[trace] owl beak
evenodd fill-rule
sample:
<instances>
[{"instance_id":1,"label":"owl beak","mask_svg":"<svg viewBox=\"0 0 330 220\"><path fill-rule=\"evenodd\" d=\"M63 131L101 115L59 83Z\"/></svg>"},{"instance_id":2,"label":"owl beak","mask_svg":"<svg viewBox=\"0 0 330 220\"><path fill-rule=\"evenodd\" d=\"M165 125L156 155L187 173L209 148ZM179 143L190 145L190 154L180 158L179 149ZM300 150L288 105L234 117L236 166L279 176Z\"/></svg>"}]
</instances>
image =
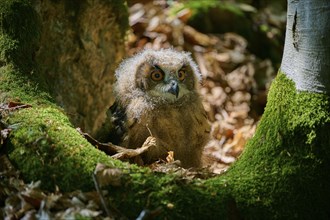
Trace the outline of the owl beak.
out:
<instances>
[{"instance_id":1,"label":"owl beak","mask_svg":"<svg viewBox=\"0 0 330 220\"><path fill-rule=\"evenodd\" d=\"M168 92L176 96L176 98L178 98L179 92L179 87L177 82L173 80L171 81L170 82L170 89L169 87Z\"/></svg>"}]
</instances>

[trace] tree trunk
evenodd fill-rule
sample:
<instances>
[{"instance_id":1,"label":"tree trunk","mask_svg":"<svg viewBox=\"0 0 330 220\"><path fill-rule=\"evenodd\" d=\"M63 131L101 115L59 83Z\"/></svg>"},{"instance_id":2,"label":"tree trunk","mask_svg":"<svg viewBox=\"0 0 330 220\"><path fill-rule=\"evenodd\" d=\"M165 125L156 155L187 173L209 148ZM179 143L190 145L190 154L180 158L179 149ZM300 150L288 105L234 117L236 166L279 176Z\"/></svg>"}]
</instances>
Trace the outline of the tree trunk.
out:
<instances>
[{"instance_id":1,"label":"tree trunk","mask_svg":"<svg viewBox=\"0 0 330 220\"><path fill-rule=\"evenodd\" d=\"M110 158L90 145L76 132L63 112L58 109L37 86L38 78L28 70L34 69L33 54L36 49L39 34L36 13L26 1L6 0L0 6L2 30L0 38L1 59L0 88L2 101L8 101L16 97L20 98L21 102L28 103L34 106L4 116L12 131L7 144L9 157L20 171L27 181L41 180L44 187L53 190L56 184L63 192L77 189L91 190L93 186L91 174L98 162L122 169L121 186L108 186L110 202L119 210L130 218L135 218L143 208L152 209L162 207L161 217L172 219L236 219L240 218L253 219L282 219L303 218L328 219L330 215L330 176L328 172L330 165L330 101L328 95L299 87L304 80L310 80L305 77L299 77L300 81L295 81L295 76L305 75L296 67L295 72L283 65L269 92L268 103L255 135L249 142L239 160L223 175L205 180L195 179L191 181L181 179L178 174L166 174L153 173L149 169L127 164ZM301 22L307 12L306 20L328 16L330 8L330 4L320 0L316 1L322 6L322 10L311 10L314 0L289 1L288 28L296 23L295 31L304 30L311 22ZM295 61L303 53L317 48L303 50L307 45L318 42L323 39L323 35L317 35L308 41L302 39L296 44L301 50L292 52L291 60ZM309 69L309 75L323 76L316 83L325 83L329 79L319 67ZM325 53L313 53L321 65L328 65L329 43ZM285 51L283 61L284 65L288 59ZM299 66L298 63L290 66ZM25 19L20 18L25 14ZM24 57L24 61L18 57Z\"/></svg>"},{"instance_id":2,"label":"tree trunk","mask_svg":"<svg viewBox=\"0 0 330 220\"><path fill-rule=\"evenodd\" d=\"M124 56L124 38L128 24L128 16L127 9L124 4L113 1L92 0L74 1L62 1L34 1L34 6L41 18L41 27L40 46L36 54L36 61L39 68L38 72L45 81L51 95L59 106L63 107L73 124L94 135L101 126L105 118L106 109L113 103L112 84L114 80L114 71L118 64Z\"/></svg>"},{"instance_id":3,"label":"tree trunk","mask_svg":"<svg viewBox=\"0 0 330 220\"><path fill-rule=\"evenodd\" d=\"M286 36L284 52L281 67L282 71L285 72L288 77L294 81L298 90L323 93L330 93L330 73L329 69L330 61L330 13L329 8L330 2L325 0L318 0L312 1L307 0L303 1L290 1L288 6Z\"/></svg>"}]
</instances>

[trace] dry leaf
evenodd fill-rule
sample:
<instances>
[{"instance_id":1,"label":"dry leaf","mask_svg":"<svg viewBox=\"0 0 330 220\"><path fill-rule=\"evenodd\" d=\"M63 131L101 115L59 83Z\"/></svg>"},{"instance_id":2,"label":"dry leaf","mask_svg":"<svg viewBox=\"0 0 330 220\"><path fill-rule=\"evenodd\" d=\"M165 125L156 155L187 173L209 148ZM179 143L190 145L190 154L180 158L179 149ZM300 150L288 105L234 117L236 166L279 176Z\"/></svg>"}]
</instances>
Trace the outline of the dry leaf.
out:
<instances>
[{"instance_id":1,"label":"dry leaf","mask_svg":"<svg viewBox=\"0 0 330 220\"><path fill-rule=\"evenodd\" d=\"M123 176L123 172L121 169L117 168L111 168L103 164L98 163L95 169L94 174L96 175L98 182L100 186L101 187L109 185L115 186L119 186L123 183L121 181Z\"/></svg>"},{"instance_id":2,"label":"dry leaf","mask_svg":"<svg viewBox=\"0 0 330 220\"><path fill-rule=\"evenodd\" d=\"M167 163L171 163L174 162L174 152L173 151L169 151L168 154L168 156L166 158Z\"/></svg>"}]
</instances>

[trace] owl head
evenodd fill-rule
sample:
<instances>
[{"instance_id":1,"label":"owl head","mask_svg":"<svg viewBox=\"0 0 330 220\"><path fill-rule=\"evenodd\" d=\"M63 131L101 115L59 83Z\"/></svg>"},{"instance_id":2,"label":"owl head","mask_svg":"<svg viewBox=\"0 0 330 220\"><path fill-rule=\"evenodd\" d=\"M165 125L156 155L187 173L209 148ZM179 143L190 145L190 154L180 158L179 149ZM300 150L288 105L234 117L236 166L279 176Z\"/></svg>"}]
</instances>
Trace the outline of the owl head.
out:
<instances>
[{"instance_id":1,"label":"owl head","mask_svg":"<svg viewBox=\"0 0 330 220\"><path fill-rule=\"evenodd\" d=\"M158 102L173 103L177 102L183 98L193 95L196 96L198 86L201 80L201 75L196 64L192 59L190 53L184 52L179 52L173 49L164 49L158 50L146 49L134 56L123 61L116 72L116 76L117 80L115 86L115 91L118 98L119 95L123 102L127 102L132 99L138 97L142 97L147 98L153 102Z\"/></svg>"}]
</instances>

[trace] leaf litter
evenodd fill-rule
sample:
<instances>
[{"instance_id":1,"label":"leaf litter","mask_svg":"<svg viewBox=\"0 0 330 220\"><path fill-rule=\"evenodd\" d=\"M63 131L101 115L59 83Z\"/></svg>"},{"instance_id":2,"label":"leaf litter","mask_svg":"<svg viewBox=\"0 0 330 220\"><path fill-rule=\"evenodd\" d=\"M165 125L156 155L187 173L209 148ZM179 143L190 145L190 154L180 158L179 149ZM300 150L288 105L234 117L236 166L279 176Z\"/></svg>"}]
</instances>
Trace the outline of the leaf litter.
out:
<instances>
[{"instance_id":1,"label":"leaf litter","mask_svg":"<svg viewBox=\"0 0 330 220\"><path fill-rule=\"evenodd\" d=\"M204 100L203 104L211 124L211 138L204 151L204 164L209 167L210 171L218 174L224 172L237 158L241 154L248 139L252 137L266 101L266 95L271 81L275 75L274 67L271 61L267 59L263 60L248 51L248 42L241 36L235 33L215 34L203 34L187 24L187 20L191 17L193 13L188 7L178 13L173 13L172 8L163 1L156 1L143 4L137 3L130 7L130 24L131 28L128 39L128 54L131 55L145 48L157 49L170 47L191 52L200 68L203 79L201 94ZM181 4L175 2L172 4Z\"/></svg>"},{"instance_id":2,"label":"leaf litter","mask_svg":"<svg viewBox=\"0 0 330 220\"><path fill-rule=\"evenodd\" d=\"M131 28L128 38L127 47L127 54L131 55L144 48L152 48L156 49L172 47L191 52L199 66L203 77L201 93L204 100L203 104L211 124L211 139L204 150L203 157L206 168L198 169L184 169L179 166L180 162L175 160L175 154L170 151L165 161L158 161L148 166L155 172L174 173L186 181L190 181L196 178L208 178L223 172L236 160L243 150L248 139L252 137L266 101L267 90L275 73L272 62L267 59L260 59L248 51L247 47L248 43L244 38L234 33L227 33L219 35L202 33L187 24L187 20L191 17L192 11L187 8L173 15L170 7L163 1L152 1L144 4L138 3L131 5L129 9L130 13L129 20ZM0 216L6 219L74 219L78 217L98 219L127 219L124 215L107 203L104 198L109 195L101 188L108 185L117 186L122 185L123 170L98 164L93 174L93 178L96 190L91 192L82 192L78 190L70 193L61 193L59 188L52 192L46 192L40 189L40 182L24 183L17 171L3 152L3 145L8 137L10 130L0 118L1 143L0 152ZM142 148L126 150L118 146L103 145L94 140L88 138L88 133L79 132L92 143L115 158L125 160L135 158L154 145L151 137ZM0 105L1 114L8 114L13 110L32 107L18 102L12 102ZM155 218L162 210L158 209L152 210L142 210L137 219Z\"/></svg>"}]
</instances>

